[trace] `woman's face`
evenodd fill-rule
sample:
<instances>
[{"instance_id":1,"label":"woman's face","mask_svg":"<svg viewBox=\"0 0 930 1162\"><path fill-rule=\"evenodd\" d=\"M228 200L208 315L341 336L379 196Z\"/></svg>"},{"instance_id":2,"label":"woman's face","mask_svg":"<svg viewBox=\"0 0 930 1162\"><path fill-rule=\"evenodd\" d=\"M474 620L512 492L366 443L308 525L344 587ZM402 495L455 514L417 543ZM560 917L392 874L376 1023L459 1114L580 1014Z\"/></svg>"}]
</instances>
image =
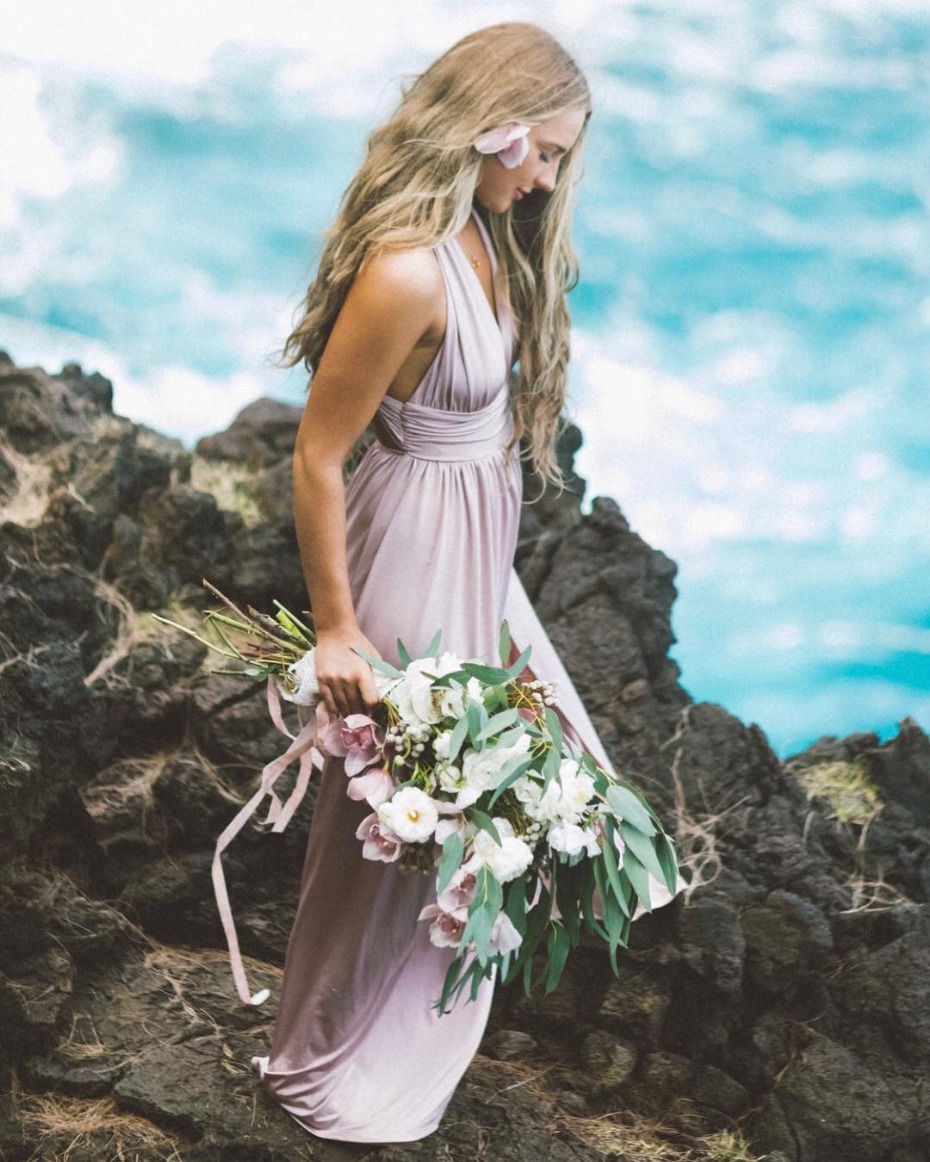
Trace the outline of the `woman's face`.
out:
<instances>
[{"instance_id":1,"label":"woman's face","mask_svg":"<svg viewBox=\"0 0 930 1162\"><path fill-rule=\"evenodd\" d=\"M563 111L552 118L532 127L528 133L529 151L523 163L514 169L507 169L494 154L482 159L475 196L480 205L493 213L502 213L535 189L551 192L555 186L561 160L578 139L586 119L586 110L581 106Z\"/></svg>"}]
</instances>

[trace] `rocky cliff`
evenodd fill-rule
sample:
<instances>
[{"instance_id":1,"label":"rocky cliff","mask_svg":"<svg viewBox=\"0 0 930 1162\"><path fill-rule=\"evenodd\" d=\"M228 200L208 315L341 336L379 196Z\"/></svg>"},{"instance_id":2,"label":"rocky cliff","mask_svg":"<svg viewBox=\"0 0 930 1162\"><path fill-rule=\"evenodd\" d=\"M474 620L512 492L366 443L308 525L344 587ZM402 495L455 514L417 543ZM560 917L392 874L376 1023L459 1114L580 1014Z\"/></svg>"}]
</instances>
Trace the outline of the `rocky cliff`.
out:
<instances>
[{"instance_id":1,"label":"rocky cliff","mask_svg":"<svg viewBox=\"0 0 930 1162\"><path fill-rule=\"evenodd\" d=\"M208 872L214 839L280 746L259 690L243 679L218 674L200 646L154 621L153 612L195 623L204 602L201 577L262 608L275 596L297 609L305 605L290 513L288 462L299 412L260 400L190 454L177 443L112 413L110 383L71 364L53 377L0 358L0 373L0 1158L279 1161L291 1159L595 1160L768 1159L772 1162L913 1162L930 1157L930 741L912 721L885 745L869 734L824 741L782 764L757 726L745 726L718 706L692 703L670 658L674 565L633 533L615 503L600 499L582 516L582 482L525 510L518 561L523 579L618 765L660 804L692 883L685 899L640 922L615 979L600 947L580 948L555 994L530 998L501 989L487 1037L437 1136L405 1148L348 1148L311 1141L262 1095L247 1062L266 1046L274 1005L246 1010L234 998ZM252 979L278 981L311 800L285 835L245 832L225 861ZM562 455L569 472L578 433L568 433Z\"/></svg>"}]
</instances>

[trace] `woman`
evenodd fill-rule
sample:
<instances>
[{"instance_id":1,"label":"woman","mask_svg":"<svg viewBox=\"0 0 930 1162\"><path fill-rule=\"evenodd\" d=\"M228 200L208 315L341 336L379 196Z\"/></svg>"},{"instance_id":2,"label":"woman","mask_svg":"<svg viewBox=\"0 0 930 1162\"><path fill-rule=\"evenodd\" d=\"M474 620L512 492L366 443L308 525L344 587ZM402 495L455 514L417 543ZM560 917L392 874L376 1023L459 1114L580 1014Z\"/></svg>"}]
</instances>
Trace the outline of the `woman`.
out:
<instances>
[{"instance_id":1,"label":"woman","mask_svg":"<svg viewBox=\"0 0 930 1162\"><path fill-rule=\"evenodd\" d=\"M357 649L397 661L397 637L415 657L441 628L444 647L463 657L495 657L501 621L508 617L516 644L533 646L532 668L560 684L560 708L589 749L606 761L582 708L512 572L521 497L520 440L541 474L555 480L554 440L564 397L569 321L564 297L576 275L568 227L590 94L581 72L557 42L532 24L511 23L484 29L461 40L413 83L392 119L372 136L365 162L346 194L287 353L313 370L312 387L294 453L296 527L318 636L316 666L321 695L333 715L363 712L377 701L372 673ZM492 989L440 1016L434 1008L452 953L432 946L418 915L431 898L432 879L363 859L356 830L369 806L349 800L342 765L331 759L322 775L270 1058L256 1059L268 1090L302 1125L318 1136L356 1142L412 1141L432 1132L481 1039ZM377 437L345 488L343 464L370 422Z\"/></svg>"}]
</instances>

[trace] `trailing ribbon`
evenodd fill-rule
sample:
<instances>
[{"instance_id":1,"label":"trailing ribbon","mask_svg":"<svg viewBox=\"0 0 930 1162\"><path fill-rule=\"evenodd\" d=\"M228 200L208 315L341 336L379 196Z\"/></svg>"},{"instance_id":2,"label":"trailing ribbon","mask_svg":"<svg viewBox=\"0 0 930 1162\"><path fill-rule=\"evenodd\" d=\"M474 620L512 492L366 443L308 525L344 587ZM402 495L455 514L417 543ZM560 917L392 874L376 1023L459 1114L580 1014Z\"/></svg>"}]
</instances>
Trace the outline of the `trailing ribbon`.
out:
<instances>
[{"instance_id":1,"label":"trailing ribbon","mask_svg":"<svg viewBox=\"0 0 930 1162\"><path fill-rule=\"evenodd\" d=\"M323 767L323 756L315 744L326 714L321 703L295 737L284 724L277 682L270 676L267 689L268 708L274 725L292 741L285 752L264 767L259 787L218 837L211 868L215 896L229 951L232 972L238 995L244 1004L258 1006L271 995L267 988L252 994L249 989L228 894L221 855L256 812L267 795L271 801L265 822L272 824L272 832L283 832L305 795L314 767ZM275 791L274 785L278 778L295 760L299 762L298 772L293 789L284 803Z\"/></svg>"}]
</instances>

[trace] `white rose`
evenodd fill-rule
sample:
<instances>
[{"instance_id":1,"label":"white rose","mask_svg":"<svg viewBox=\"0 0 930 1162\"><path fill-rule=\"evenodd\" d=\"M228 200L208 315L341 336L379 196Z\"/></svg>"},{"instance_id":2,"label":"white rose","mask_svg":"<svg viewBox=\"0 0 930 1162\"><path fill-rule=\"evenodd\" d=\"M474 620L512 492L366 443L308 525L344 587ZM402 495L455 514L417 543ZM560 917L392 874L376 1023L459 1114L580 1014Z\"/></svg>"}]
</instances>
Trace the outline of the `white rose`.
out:
<instances>
[{"instance_id":1,"label":"white rose","mask_svg":"<svg viewBox=\"0 0 930 1162\"><path fill-rule=\"evenodd\" d=\"M436 771L439 787L444 791L448 793L454 793L460 790L462 786L462 773L459 767L446 763L437 764Z\"/></svg>"},{"instance_id":2,"label":"white rose","mask_svg":"<svg viewBox=\"0 0 930 1162\"><path fill-rule=\"evenodd\" d=\"M473 844L473 854L469 862L469 870L474 870L475 866L485 865L500 883L506 883L522 875L533 861L533 849L521 838L514 836L512 827L506 819L496 817L493 821L501 840L499 845L487 831L479 831L475 836Z\"/></svg>"},{"instance_id":3,"label":"white rose","mask_svg":"<svg viewBox=\"0 0 930 1162\"><path fill-rule=\"evenodd\" d=\"M562 822L550 828L547 837L547 842L552 849L571 856L578 855L583 849L593 858L599 853L598 835L591 829L585 829L572 822Z\"/></svg>"},{"instance_id":4,"label":"white rose","mask_svg":"<svg viewBox=\"0 0 930 1162\"><path fill-rule=\"evenodd\" d=\"M425 792L415 787L405 787L395 793L390 800L380 805L377 810L379 821L405 842L411 843L425 842L433 833L438 821L438 810L436 804Z\"/></svg>"},{"instance_id":5,"label":"white rose","mask_svg":"<svg viewBox=\"0 0 930 1162\"><path fill-rule=\"evenodd\" d=\"M517 798L521 803L529 816L534 819L538 818L538 810L542 792L542 785L534 778L524 775L515 781L512 788Z\"/></svg>"},{"instance_id":6,"label":"white rose","mask_svg":"<svg viewBox=\"0 0 930 1162\"><path fill-rule=\"evenodd\" d=\"M563 760L560 766L559 779L562 791L563 817L572 817L572 821L577 822L595 793L595 781L591 775L581 770L575 760Z\"/></svg>"},{"instance_id":7,"label":"white rose","mask_svg":"<svg viewBox=\"0 0 930 1162\"><path fill-rule=\"evenodd\" d=\"M544 790L539 782L530 778L520 778L514 786L514 790L529 817L541 823L579 822L594 794L595 784L592 777L580 769L574 760L566 759L560 765L559 777L551 780Z\"/></svg>"},{"instance_id":8,"label":"white rose","mask_svg":"<svg viewBox=\"0 0 930 1162\"><path fill-rule=\"evenodd\" d=\"M492 790L498 786L503 768L511 758L526 753L530 745L530 737L524 733L509 747L489 747L478 751L469 749L464 755L462 769L465 786L459 793L456 804L460 809L472 805L485 791Z\"/></svg>"},{"instance_id":9,"label":"white rose","mask_svg":"<svg viewBox=\"0 0 930 1162\"><path fill-rule=\"evenodd\" d=\"M453 693L462 693L444 689L433 690L432 683L437 678L462 668L458 657L447 652L437 659L427 658L414 660L406 667L404 674L392 691L392 696L402 717L408 722L415 725L424 724L432 725L451 713L443 708L444 701ZM461 712L451 716L460 717Z\"/></svg>"},{"instance_id":10,"label":"white rose","mask_svg":"<svg viewBox=\"0 0 930 1162\"><path fill-rule=\"evenodd\" d=\"M426 676L418 667L423 667L426 662L418 661L411 664L392 691L392 697L403 720L413 726L431 725L439 720L439 715L433 703L431 684L431 678Z\"/></svg>"}]
</instances>

